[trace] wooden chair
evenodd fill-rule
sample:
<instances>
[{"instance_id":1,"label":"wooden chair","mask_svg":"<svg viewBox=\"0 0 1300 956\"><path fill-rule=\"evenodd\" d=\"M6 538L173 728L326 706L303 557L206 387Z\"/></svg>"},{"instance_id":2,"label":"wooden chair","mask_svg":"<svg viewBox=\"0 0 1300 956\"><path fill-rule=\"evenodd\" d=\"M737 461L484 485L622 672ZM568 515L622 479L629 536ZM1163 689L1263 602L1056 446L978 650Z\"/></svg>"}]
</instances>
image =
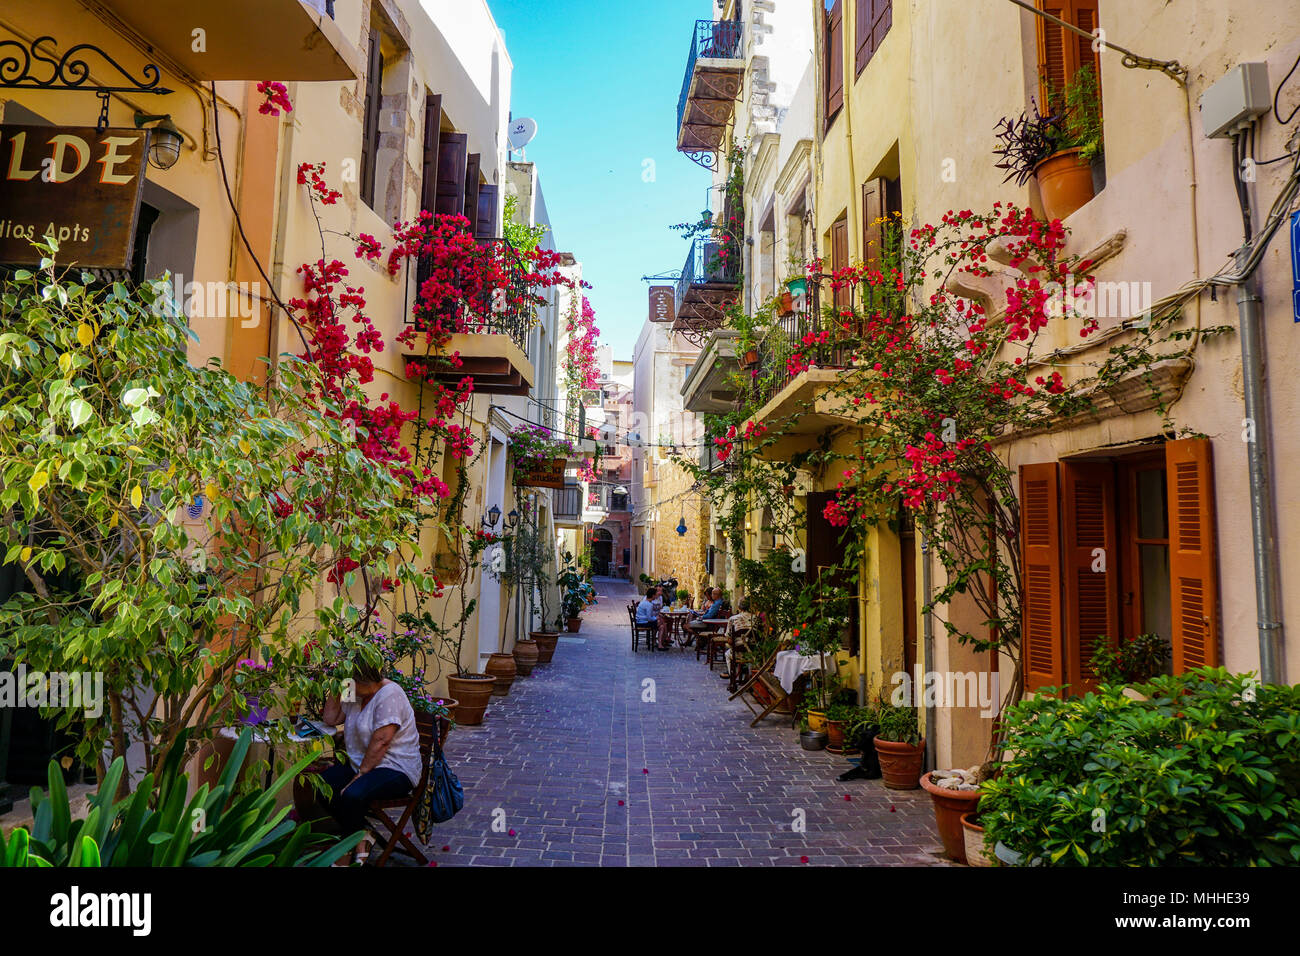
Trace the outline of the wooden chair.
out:
<instances>
[{"instance_id":1,"label":"wooden chair","mask_svg":"<svg viewBox=\"0 0 1300 956\"><path fill-rule=\"evenodd\" d=\"M642 633L645 632L645 644L652 653L657 647L657 639L658 629L657 624L649 623L641 623L636 620L636 604L628 604L627 608L632 632L632 643L634 652L638 651Z\"/></svg>"},{"instance_id":2,"label":"wooden chair","mask_svg":"<svg viewBox=\"0 0 1300 956\"><path fill-rule=\"evenodd\" d=\"M750 676L728 698L733 700L739 697L756 716L750 726L755 727L765 718L775 712L790 716L793 726L797 704L797 696L786 692L773 672L777 653L789 647L785 642L765 660L751 667ZM766 703L759 700L754 690L755 686L761 684L768 698Z\"/></svg>"},{"instance_id":3,"label":"wooden chair","mask_svg":"<svg viewBox=\"0 0 1300 956\"><path fill-rule=\"evenodd\" d=\"M450 725L446 718L438 718L431 714L417 712L415 716L422 762L422 772L420 782L408 796L372 801L367 808L367 816L386 830L388 835L384 840L385 845L383 851L373 865L377 867L383 867L396 846L400 843L406 851L422 865L427 866L430 861L404 830L427 790L435 732L439 734L441 743L445 742ZM400 817L394 822L388 811L401 811Z\"/></svg>"}]
</instances>

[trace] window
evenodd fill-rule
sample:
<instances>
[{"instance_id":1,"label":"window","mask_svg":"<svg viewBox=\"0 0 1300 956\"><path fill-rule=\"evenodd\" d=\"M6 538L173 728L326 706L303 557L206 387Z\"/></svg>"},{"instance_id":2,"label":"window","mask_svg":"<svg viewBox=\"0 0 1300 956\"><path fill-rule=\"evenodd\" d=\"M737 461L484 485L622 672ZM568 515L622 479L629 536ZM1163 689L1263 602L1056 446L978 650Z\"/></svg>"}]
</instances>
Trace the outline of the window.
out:
<instances>
[{"instance_id":1,"label":"window","mask_svg":"<svg viewBox=\"0 0 1300 956\"><path fill-rule=\"evenodd\" d=\"M827 0L824 12L825 72L825 124L828 129L843 104L843 45L841 0Z\"/></svg>"},{"instance_id":2,"label":"window","mask_svg":"<svg viewBox=\"0 0 1300 956\"><path fill-rule=\"evenodd\" d=\"M1064 89L1082 66L1091 66L1100 75L1099 54L1093 50L1093 41L1063 28L1041 17L1034 16L1036 22L1040 111L1046 115L1061 109ZM1039 10L1072 24L1090 34L1097 28L1097 0L1035 0Z\"/></svg>"},{"instance_id":3,"label":"window","mask_svg":"<svg viewBox=\"0 0 1300 956\"><path fill-rule=\"evenodd\" d=\"M1022 466L1020 476L1022 566L1024 579L1022 644L1026 689L1066 684L1080 694L1096 685L1090 659L1098 641L1114 645L1145 633L1159 633L1171 643L1173 671L1218 664L1218 616L1211 457L1208 439L1187 439L1167 442L1161 451L1145 455L1081 461L1069 460Z\"/></svg>"},{"instance_id":4,"label":"window","mask_svg":"<svg viewBox=\"0 0 1300 956\"><path fill-rule=\"evenodd\" d=\"M881 44L892 23L892 0L856 0L855 30L856 40L855 75L860 75Z\"/></svg>"},{"instance_id":5,"label":"window","mask_svg":"<svg viewBox=\"0 0 1300 956\"><path fill-rule=\"evenodd\" d=\"M381 33L378 27L372 23L370 33L368 63L365 85L363 132L360 179L360 193L362 201L373 208L375 203L375 192L377 157L379 147L382 88L382 79L384 60L381 48Z\"/></svg>"}]
</instances>

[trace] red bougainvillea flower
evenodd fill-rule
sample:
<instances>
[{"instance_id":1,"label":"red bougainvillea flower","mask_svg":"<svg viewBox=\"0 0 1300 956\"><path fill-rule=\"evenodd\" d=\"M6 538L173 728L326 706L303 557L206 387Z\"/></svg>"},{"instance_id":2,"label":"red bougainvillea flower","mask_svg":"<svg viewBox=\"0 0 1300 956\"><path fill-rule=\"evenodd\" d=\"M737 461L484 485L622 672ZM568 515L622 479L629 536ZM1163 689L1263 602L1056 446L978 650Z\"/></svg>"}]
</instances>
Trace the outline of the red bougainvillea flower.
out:
<instances>
[{"instance_id":1,"label":"red bougainvillea flower","mask_svg":"<svg viewBox=\"0 0 1300 956\"><path fill-rule=\"evenodd\" d=\"M285 112L291 112L293 107L287 95L287 89L284 84L273 81L260 81L257 85L256 90L267 98L259 107L259 113L279 116L282 109Z\"/></svg>"}]
</instances>

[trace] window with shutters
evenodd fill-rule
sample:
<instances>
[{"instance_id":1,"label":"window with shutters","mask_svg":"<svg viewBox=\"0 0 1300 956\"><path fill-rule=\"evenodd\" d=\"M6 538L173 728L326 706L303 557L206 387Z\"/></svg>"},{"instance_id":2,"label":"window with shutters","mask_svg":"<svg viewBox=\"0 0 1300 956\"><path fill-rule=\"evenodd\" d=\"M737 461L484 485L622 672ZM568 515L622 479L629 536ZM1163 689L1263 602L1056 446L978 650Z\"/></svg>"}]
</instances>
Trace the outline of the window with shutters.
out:
<instances>
[{"instance_id":1,"label":"window with shutters","mask_svg":"<svg viewBox=\"0 0 1300 956\"><path fill-rule=\"evenodd\" d=\"M1068 684L1073 694L1095 688L1091 657L1099 642L1112 646L1144 634L1159 634L1171 644L1173 672L1218 663L1218 611L1211 456L1208 439L1167 441L1159 451L1104 459L1070 460L1021 466L1020 481L1022 585L1022 660L1027 689Z\"/></svg>"},{"instance_id":2,"label":"window with shutters","mask_svg":"<svg viewBox=\"0 0 1300 956\"><path fill-rule=\"evenodd\" d=\"M411 64L410 52L396 40L397 31L377 12L371 25L364 85L361 153L358 174L360 199L389 223L406 213L402 207L405 143L405 116L413 107L408 93Z\"/></svg>"},{"instance_id":3,"label":"window with shutters","mask_svg":"<svg viewBox=\"0 0 1300 956\"><path fill-rule=\"evenodd\" d=\"M823 70L825 79L824 90L824 103L825 127L829 127L843 105L844 85L842 0L825 0L824 13L824 49Z\"/></svg>"},{"instance_id":4,"label":"window with shutters","mask_svg":"<svg viewBox=\"0 0 1300 956\"><path fill-rule=\"evenodd\" d=\"M879 48L892 23L892 0L856 0L854 29L855 33L855 76L860 76L865 67Z\"/></svg>"},{"instance_id":5,"label":"window with shutters","mask_svg":"<svg viewBox=\"0 0 1300 956\"><path fill-rule=\"evenodd\" d=\"M1064 28L1041 17L1033 17L1036 22L1040 111L1047 115L1060 111L1063 107L1064 90L1082 66L1091 66L1100 77L1100 54L1093 49L1094 41ZM1090 34L1098 27L1098 0L1036 0L1037 8Z\"/></svg>"},{"instance_id":6,"label":"window with shutters","mask_svg":"<svg viewBox=\"0 0 1300 956\"><path fill-rule=\"evenodd\" d=\"M830 258L832 272L837 272L847 267L849 263L848 230L847 215L842 215L832 226L829 233ZM851 304L851 286L847 283L843 283L833 290L833 304L836 310L848 309Z\"/></svg>"}]
</instances>

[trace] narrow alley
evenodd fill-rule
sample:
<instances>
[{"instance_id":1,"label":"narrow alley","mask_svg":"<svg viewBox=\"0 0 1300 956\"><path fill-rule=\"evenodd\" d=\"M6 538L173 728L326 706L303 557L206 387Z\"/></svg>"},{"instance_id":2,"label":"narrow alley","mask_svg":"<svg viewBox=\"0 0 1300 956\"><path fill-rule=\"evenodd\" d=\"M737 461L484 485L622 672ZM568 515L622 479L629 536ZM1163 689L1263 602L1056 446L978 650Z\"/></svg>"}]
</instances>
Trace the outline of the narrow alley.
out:
<instances>
[{"instance_id":1,"label":"narrow alley","mask_svg":"<svg viewBox=\"0 0 1300 956\"><path fill-rule=\"evenodd\" d=\"M803 752L787 720L770 719L751 729L752 716L740 701L729 701L725 682L690 650L633 653L626 608L634 593L626 582L599 582L600 603L585 615L580 633L563 636L552 662L517 680L507 698L494 698L481 727L457 727L448 739L447 757L466 790L465 811L435 829L432 858L440 865L758 866L782 865L943 865L931 802L924 790L888 792L878 780L840 783L835 778L851 764L830 752ZM798 819L806 820L806 833L794 830Z\"/></svg>"}]
</instances>

